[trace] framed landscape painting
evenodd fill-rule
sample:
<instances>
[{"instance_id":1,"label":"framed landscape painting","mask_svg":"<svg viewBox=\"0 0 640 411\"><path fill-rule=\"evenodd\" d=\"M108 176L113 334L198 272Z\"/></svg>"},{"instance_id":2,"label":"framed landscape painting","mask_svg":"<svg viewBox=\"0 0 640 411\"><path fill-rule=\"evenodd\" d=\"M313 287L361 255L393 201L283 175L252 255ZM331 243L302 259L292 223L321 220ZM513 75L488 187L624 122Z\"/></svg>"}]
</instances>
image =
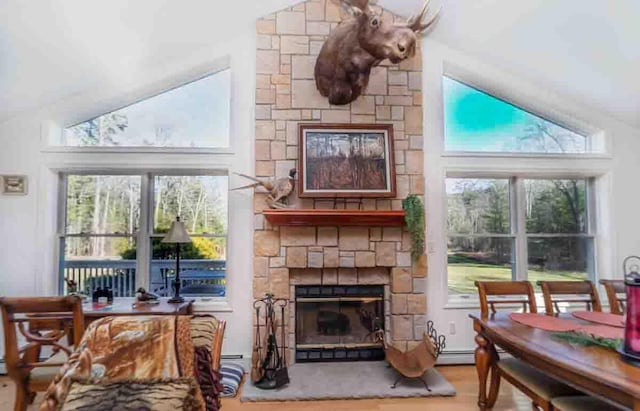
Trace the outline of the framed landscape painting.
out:
<instances>
[{"instance_id":1,"label":"framed landscape painting","mask_svg":"<svg viewBox=\"0 0 640 411\"><path fill-rule=\"evenodd\" d=\"M299 197L395 197L396 193L393 142L393 125L383 124L299 124Z\"/></svg>"}]
</instances>

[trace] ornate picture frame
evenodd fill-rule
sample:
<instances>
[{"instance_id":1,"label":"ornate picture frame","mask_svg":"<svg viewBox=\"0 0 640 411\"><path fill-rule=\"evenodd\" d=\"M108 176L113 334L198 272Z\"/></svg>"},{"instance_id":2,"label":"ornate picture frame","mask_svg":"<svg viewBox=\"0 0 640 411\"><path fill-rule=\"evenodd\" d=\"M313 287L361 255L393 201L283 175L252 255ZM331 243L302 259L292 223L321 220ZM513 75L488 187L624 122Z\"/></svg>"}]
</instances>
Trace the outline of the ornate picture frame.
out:
<instances>
[{"instance_id":1,"label":"ornate picture frame","mask_svg":"<svg viewBox=\"0 0 640 411\"><path fill-rule=\"evenodd\" d=\"M302 198L390 198L396 197L396 179L393 144L393 124L332 124L304 123L299 125L298 195Z\"/></svg>"}]
</instances>

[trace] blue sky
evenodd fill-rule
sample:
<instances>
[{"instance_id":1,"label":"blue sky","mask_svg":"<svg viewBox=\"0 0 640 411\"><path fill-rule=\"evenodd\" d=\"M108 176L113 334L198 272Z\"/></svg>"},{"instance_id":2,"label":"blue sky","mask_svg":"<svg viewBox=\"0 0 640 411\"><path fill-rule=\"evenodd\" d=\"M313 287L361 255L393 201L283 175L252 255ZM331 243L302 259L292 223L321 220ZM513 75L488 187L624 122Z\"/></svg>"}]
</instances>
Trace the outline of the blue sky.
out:
<instances>
[{"instance_id":1,"label":"blue sky","mask_svg":"<svg viewBox=\"0 0 640 411\"><path fill-rule=\"evenodd\" d=\"M563 152L559 147L548 139L543 141L521 140L525 136L531 133L531 124L542 124L562 137L565 152L584 152L585 138L573 132L556 125L502 100L496 98L443 75L444 114L445 134L445 147L447 151L467 151L500 152L508 151L523 152Z\"/></svg>"}]
</instances>

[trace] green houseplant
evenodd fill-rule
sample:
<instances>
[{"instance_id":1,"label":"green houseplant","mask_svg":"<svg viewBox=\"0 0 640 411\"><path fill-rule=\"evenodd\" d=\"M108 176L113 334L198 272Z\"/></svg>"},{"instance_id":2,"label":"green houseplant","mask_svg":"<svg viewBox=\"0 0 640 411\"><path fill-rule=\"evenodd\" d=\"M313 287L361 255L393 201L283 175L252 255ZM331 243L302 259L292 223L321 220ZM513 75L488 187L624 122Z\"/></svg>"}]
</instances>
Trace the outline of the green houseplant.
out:
<instances>
[{"instance_id":1,"label":"green houseplant","mask_svg":"<svg viewBox=\"0 0 640 411\"><path fill-rule=\"evenodd\" d=\"M424 254L424 244L425 222L424 207L420 197L412 194L403 200L402 206L405 212L405 223L412 239L412 248L411 252L414 260L417 260L420 256Z\"/></svg>"}]
</instances>

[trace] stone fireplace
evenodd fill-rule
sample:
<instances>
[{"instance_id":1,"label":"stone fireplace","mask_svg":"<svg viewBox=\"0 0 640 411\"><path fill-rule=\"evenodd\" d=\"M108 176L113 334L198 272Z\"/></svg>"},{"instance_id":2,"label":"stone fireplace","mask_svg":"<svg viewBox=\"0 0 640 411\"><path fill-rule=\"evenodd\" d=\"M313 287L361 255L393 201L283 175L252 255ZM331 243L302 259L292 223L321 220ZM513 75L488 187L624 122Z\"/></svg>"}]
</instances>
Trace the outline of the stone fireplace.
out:
<instances>
[{"instance_id":1,"label":"stone fireplace","mask_svg":"<svg viewBox=\"0 0 640 411\"><path fill-rule=\"evenodd\" d=\"M327 35L342 19L340 7L328 0L310 0L257 20L257 52L255 162L255 176L266 179L286 176L289 170L298 166L298 123L390 123L394 129L394 150L397 194L396 198L367 198L355 203L338 203L341 207L368 210L402 210L402 200L410 194L424 195L423 153L422 60L420 53L399 65L383 64L373 69L367 90L358 100L347 106L331 106L316 90L313 74L315 59ZM267 291L290 301L284 326L291 363L296 359L296 286L332 287L337 286L377 286L383 289L382 307L383 325L389 341L400 349L412 348L421 339L426 321L426 255L414 260L411 255L411 240L408 232L401 226L357 226L328 224L309 226L272 225L264 216L266 194L256 191L254 198L254 251L253 296L260 299ZM336 202L329 199L298 198L294 195L290 200L291 207L299 209L336 209ZM353 310L345 314L335 308L318 310L347 315L351 326L360 323ZM345 321L343 316L334 315L335 324ZM383 10L384 18L394 19L389 12ZM326 329L325 337L331 336L333 329Z\"/></svg>"}]
</instances>

